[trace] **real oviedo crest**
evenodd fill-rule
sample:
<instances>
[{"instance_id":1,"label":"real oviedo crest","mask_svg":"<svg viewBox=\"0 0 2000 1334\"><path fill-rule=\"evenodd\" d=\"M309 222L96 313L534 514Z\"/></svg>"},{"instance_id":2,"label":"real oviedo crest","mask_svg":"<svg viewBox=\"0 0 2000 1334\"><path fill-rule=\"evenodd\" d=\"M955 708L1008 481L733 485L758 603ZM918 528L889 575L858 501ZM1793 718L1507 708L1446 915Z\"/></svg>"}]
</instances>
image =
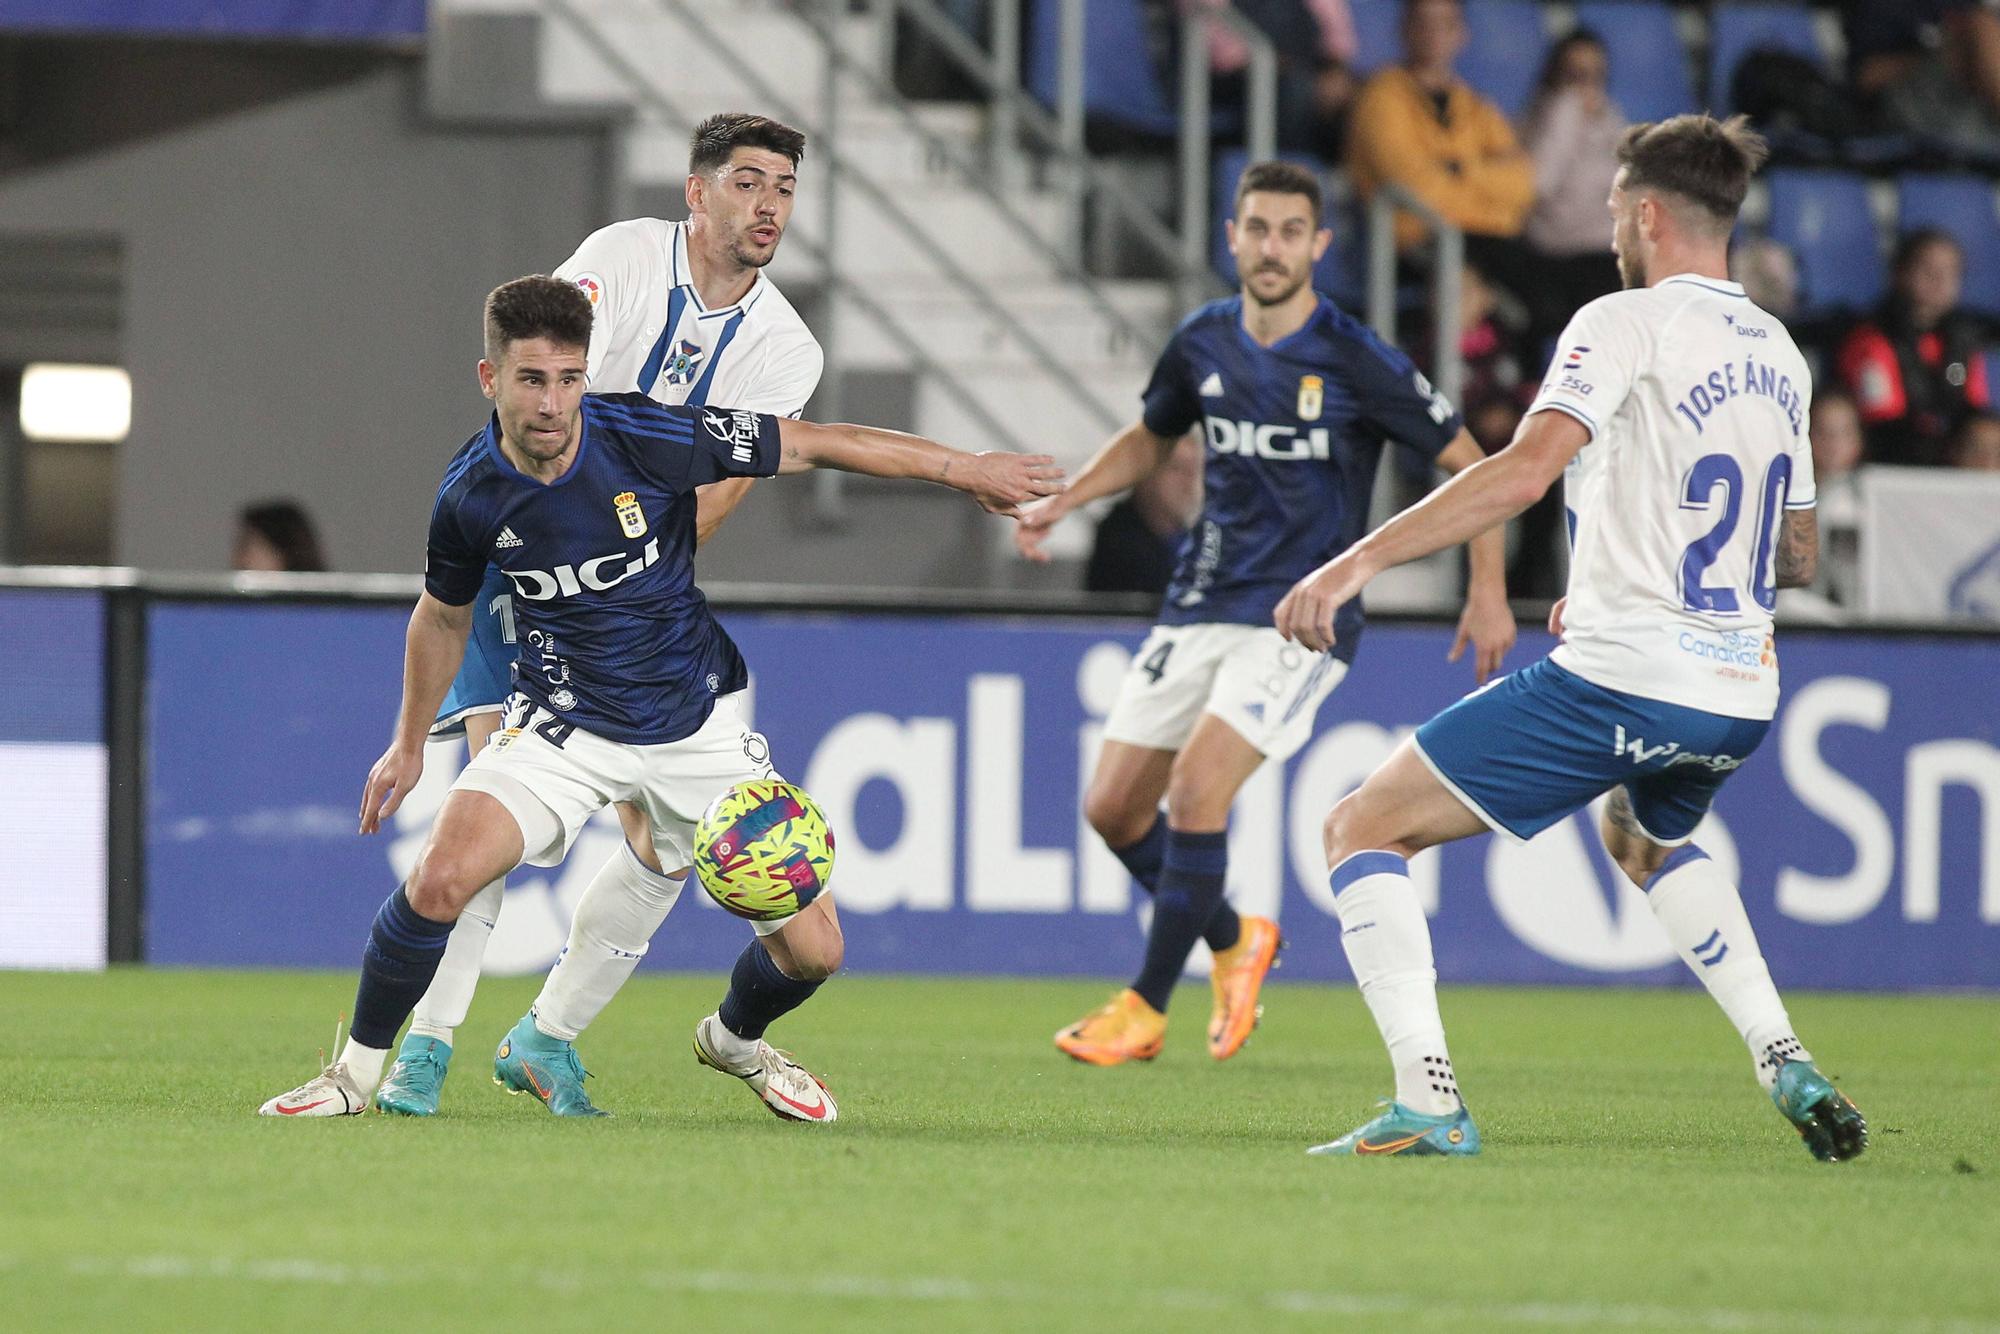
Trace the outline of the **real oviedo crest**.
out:
<instances>
[{"instance_id":1,"label":"real oviedo crest","mask_svg":"<svg viewBox=\"0 0 2000 1334\"><path fill-rule=\"evenodd\" d=\"M1317 420L1322 414L1324 385L1322 377L1315 375L1305 375L1300 378L1297 401L1297 415L1300 420L1307 421Z\"/></svg>"},{"instance_id":2,"label":"real oviedo crest","mask_svg":"<svg viewBox=\"0 0 2000 1334\"><path fill-rule=\"evenodd\" d=\"M612 498L623 533L630 538L643 537L647 531L646 519L634 493L625 491Z\"/></svg>"}]
</instances>

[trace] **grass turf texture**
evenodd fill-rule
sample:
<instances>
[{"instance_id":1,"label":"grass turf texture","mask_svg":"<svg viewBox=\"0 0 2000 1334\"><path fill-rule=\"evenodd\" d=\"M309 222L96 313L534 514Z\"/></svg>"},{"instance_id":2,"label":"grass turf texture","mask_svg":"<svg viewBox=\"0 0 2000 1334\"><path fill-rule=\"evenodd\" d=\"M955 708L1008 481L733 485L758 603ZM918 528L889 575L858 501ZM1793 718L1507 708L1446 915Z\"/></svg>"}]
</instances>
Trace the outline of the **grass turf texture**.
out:
<instances>
[{"instance_id":1,"label":"grass turf texture","mask_svg":"<svg viewBox=\"0 0 2000 1334\"><path fill-rule=\"evenodd\" d=\"M1074 982L842 978L779 1030L840 1096L841 1123L828 1129L778 1123L742 1087L694 1064L688 1034L722 988L716 976L637 980L582 1043L594 1097L616 1120L563 1123L489 1083L492 1046L533 996L533 981L487 982L475 1003L437 1119L269 1120L252 1115L259 1101L305 1078L353 988L348 976L125 971L100 976L0 975L0 1284L7 1328L471 1327L869 1330L2000 1329L2000 1161L1987 1117L2000 1090L2000 1000L1794 995L1793 1018L1871 1121L1870 1152L1853 1164L1816 1164L1753 1084L1747 1055L1702 993L1454 989L1443 998L1457 1062L1488 1147L1476 1161L1308 1159L1302 1149L1355 1126L1389 1088L1386 1062L1360 1000L1346 989L1273 986L1264 1029L1235 1061L1216 1066L1203 1052L1206 988L1184 987L1165 1055L1152 1065L1095 1070L1062 1059L1048 1037L1107 990Z\"/></svg>"}]
</instances>

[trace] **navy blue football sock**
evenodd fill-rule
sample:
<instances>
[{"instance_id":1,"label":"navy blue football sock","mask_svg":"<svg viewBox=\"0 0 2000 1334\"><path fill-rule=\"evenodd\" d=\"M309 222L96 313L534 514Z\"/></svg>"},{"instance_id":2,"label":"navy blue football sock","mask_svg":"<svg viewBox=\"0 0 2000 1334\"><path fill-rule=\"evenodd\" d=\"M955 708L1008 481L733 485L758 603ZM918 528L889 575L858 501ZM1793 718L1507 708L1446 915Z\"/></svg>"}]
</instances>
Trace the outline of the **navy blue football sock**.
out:
<instances>
[{"instance_id":1,"label":"navy blue football sock","mask_svg":"<svg viewBox=\"0 0 2000 1334\"><path fill-rule=\"evenodd\" d=\"M1166 820L1157 818L1140 839L1125 847L1112 849L1136 882L1151 896L1157 892L1167 838ZM1234 947L1240 936L1240 917L1225 898L1218 905L1201 935L1213 952Z\"/></svg>"},{"instance_id":2,"label":"navy blue football sock","mask_svg":"<svg viewBox=\"0 0 2000 1334\"><path fill-rule=\"evenodd\" d=\"M760 942L753 940L740 955L733 968L729 990L718 1010L721 1023L740 1038L753 1041L762 1038L769 1025L810 998L821 985L821 981L801 981L785 974Z\"/></svg>"},{"instance_id":3,"label":"navy blue football sock","mask_svg":"<svg viewBox=\"0 0 2000 1334\"><path fill-rule=\"evenodd\" d=\"M1131 988L1156 1009L1164 1012L1193 945L1222 903L1227 862L1227 832L1191 833L1169 829L1144 964Z\"/></svg>"},{"instance_id":4,"label":"navy blue football sock","mask_svg":"<svg viewBox=\"0 0 2000 1334\"><path fill-rule=\"evenodd\" d=\"M399 886L387 899L374 920L366 946L350 1029L352 1040L368 1048L387 1049L394 1044L396 1036L433 979L455 923L434 921L418 914L409 903L404 887Z\"/></svg>"}]
</instances>

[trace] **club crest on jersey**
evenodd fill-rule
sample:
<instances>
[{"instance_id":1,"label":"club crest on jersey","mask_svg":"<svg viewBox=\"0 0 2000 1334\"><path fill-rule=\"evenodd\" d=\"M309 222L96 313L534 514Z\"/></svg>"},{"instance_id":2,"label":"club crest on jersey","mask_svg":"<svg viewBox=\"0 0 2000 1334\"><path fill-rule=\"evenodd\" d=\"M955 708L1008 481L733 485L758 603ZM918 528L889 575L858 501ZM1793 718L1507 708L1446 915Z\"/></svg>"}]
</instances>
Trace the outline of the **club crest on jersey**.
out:
<instances>
[{"instance_id":1,"label":"club crest on jersey","mask_svg":"<svg viewBox=\"0 0 2000 1334\"><path fill-rule=\"evenodd\" d=\"M1304 421L1318 420L1322 412L1324 384L1322 377L1315 375L1305 375L1300 378L1297 399L1297 416Z\"/></svg>"},{"instance_id":2,"label":"club crest on jersey","mask_svg":"<svg viewBox=\"0 0 2000 1334\"><path fill-rule=\"evenodd\" d=\"M614 496L613 501L622 530L627 537L634 538L644 536L647 530L646 519L634 493L627 491Z\"/></svg>"},{"instance_id":3,"label":"club crest on jersey","mask_svg":"<svg viewBox=\"0 0 2000 1334\"><path fill-rule=\"evenodd\" d=\"M667 383L677 386L689 385L696 378L704 353L700 346L689 340L682 340L675 345L665 365L663 376Z\"/></svg>"}]
</instances>

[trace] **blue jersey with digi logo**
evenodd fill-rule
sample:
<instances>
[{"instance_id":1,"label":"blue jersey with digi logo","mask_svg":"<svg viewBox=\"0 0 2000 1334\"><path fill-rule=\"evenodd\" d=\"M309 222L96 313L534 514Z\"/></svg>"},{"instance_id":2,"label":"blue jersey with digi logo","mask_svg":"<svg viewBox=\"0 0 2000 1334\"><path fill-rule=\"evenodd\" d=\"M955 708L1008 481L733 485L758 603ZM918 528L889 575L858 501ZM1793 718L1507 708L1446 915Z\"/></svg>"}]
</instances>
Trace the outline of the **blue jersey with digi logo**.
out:
<instances>
[{"instance_id":1,"label":"blue jersey with digi logo","mask_svg":"<svg viewBox=\"0 0 2000 1334\"><path fill-rule=\"evenodd\" d=\"M1363 536L1382 444L1388 439L1434 459L1460 430L1460 417L1405 356L1323 297L1304 327L1267 348L1254 341L1243 327L1241 295L1202 306L1181 324L1160 357L1143 397L1145 426L1160 435L1173 438L1201 425L1206 445L1203 510L1184 546L1159 619L1164 624L1212 623L1269 624L1277 603L1298 580ZM1358 598L1335 616L1336 656L1351 662L1363 619Z\"/></svg>"},{"instance_id":2,"label":"blue jersey with digi logo","mask_svg":"<svg viewBox=\"0 0 2000 1334\"><path fill-rule=\"evenodd\" d=\"M584 396L580 445L568 472L548 485L521 474L501 453L497 417L461 448L448 467L431 519L425 585L432 597L458 607L476 600L490 564L511 584L517 644L514 687L566 721L614 741L650 745L683 739L701 728L717 696L744 688L748 676L738 649L712 616L692 577L697 487L733 476L771 476L780 459L778 417L724 408L663 405L640 393Z\"/></svg>"}]
</instances>

